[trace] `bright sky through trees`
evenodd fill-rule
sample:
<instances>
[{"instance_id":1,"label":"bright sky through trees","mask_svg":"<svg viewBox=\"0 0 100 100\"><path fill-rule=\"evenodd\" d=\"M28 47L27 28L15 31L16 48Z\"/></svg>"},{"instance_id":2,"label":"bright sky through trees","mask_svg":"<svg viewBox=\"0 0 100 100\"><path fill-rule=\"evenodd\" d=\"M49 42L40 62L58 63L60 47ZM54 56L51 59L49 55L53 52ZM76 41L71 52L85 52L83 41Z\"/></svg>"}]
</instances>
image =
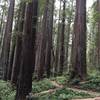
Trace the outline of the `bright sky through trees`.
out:
<instances>
[{"instance_id":1,"label":"bright sky through trees","mask_svg":"<svg viewBox=\"0 0 100 100\"><path fill-rule=\"evenodd\" d=\"M95 0L87 0L87 11L89 8L89 6L90 8ZM59 7L59 2L60 1L56 0L56 7Z\"/></svg>"},{"instance_id":2,"label":"bright sky through trees","mask_svg":"<svg viewBox=\"0 0 100 100\"><path fill-rule=\"evenodd\" d=\"M95 0L87 0L87 10L90 6L91 8L91 6Z\"/></svg>"}]
</instances>

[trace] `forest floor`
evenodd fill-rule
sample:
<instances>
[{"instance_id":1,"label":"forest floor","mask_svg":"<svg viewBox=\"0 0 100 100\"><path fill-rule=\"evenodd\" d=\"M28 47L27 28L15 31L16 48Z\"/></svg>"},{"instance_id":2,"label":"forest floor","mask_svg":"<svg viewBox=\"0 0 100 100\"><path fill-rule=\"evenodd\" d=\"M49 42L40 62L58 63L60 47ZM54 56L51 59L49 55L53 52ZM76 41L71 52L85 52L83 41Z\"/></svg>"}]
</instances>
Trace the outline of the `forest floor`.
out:
<instances>
[{"instance_id":1,"label":"forest floor","mask_svg":"<svg viewBox=\"0 0 100 100\"><path fill-rule=\"evenodd\" d=\"M32 84L32 98L36 98L33 100L100 100L100 77L89 77L89 79L88 79L84 82L80 82L77 84L71 85L67 84L68 78L67 80L66 76L60 76L56 77L52 77L49 79L46 78L40 81L38 81L34 80ZM0 80L0 100L14 100L14 99L16 92L16 88L11 86L12 85L8 82L7 82ZM75 84L77 81L78 80L74 80Z\"/></svg>"},{"instance_id":2,"label":"forest floor","mask_svg":"<svg viewBox=\"0 0 100 100\"><path fill-rule=\"evenodd\" d=\"M89 94L95 97L96 98L92 98L80 99L71 99L74 100L100 100L100 93L91 91L87 90L89 91L80 89L74 88L67 88L74 91L75 92L82 92L88 94ZM63 85L59 85L56 81L52 81L52 82L55 86L60 88L65 87Z\"/></svg>"},{"instance_id":3,"label":"forest floor","mask_svg":"<svg viewBox=\"0 0 100 100\"><path fill-rule=\"evenodd\" d=\"M73 87L68 88L70 87L68 87L66 88L75 92L80 92L91 95L92 96L96 98L92 98L78 99L71 99L74 100L100 100L100 93L89 90L85 90ZM51 80L50 82L57 88L46 90L47 91L43 91L39 93L34 94L34 96L37 96L47 94L52 94L53 92L57 92L56 91L61 89L65 87L64 85L60 84L59 85L56 81L52 80L54 81Z\"/></svg>"},{"instance_id":4,"label":"forest floor","mask_svg":"<svg viewBox=\"0 0 100 100\"><path fill-rule=\"evenodd\" d=\"M87 90L89 91L85 90L84 90L76 88L67 88L74 91L75 92L82 92L88 94L89 94L95 97L96 98L92 98L80 99L83 100L100 100L100 93L91 91ZM64 86L63 85L59 85L56 81L51 81L53 85L54 85L58 88L63 88ZM81 100L79 99L71 99L74 100Z\"/></svg>"}]
</instances>

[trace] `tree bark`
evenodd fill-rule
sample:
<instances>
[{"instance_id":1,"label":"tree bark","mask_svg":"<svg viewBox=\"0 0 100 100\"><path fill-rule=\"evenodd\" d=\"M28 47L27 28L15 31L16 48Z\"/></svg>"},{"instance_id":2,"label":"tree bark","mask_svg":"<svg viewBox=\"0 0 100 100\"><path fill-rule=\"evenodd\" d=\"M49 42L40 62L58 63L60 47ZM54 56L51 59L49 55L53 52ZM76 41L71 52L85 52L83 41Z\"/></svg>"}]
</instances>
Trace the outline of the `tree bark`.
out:
<instances>
[{"instance_id":1,"label":"tree bark","mask_svg":"<svg viewBox=\"0 0 100 100\"><path fill-rule=\"evenodd\" d=\"M61 42L60 49L60 63L59 74L62 75L63 74L64 60L64 40L65 26L65 20L66 14L65 13L66 5L66 1L64 0L63 3L63 8L62 21L62 27L61 31L60 44Z\"/></svg>"},{"instance_id":2,"label":"tree bark","mask_svg":"<svg viewBox=\"0 0 100 100\"><path fill-rule=\"evenodd\" d=\"M48 8L47 15L47 22L46 20L47 26L45 28L45 33L47 34L47 38L45 39L47 39L46 46L46 53L45 66L48 79L50 77L51 69L51 57L52 45L52 41L53 27L53 18L54 4L54 0L49 0Z\"/></svg>"},{"instance_id":3,"label":"tree bark","mask_svg":"<svg viewBox=\"0 0 100 100\"><path fill-rule=\"evenodd\" d=\"M3 43L2 53L1 57L1 61L3 69L4 74L2 75L4 75L3 78L5 80L7 80L7 70L9 57L10 43L11 39L12 27L13 22L14 10L15 0L10 0L10 6L9 7L7 21L5 31Z\"/></svg>"},{"instance_id":4,"label":"tree bark","mask_svg":"<svg viewBox=\"0 0 100 100\"><path fill-rule=\"evenodd\" d=\"M33 68L35 64L34 65L35 59L34 53L35 37L36 31L37 17L38 1L39 0L34 0L30 2L26 5L25 18L24 26L23 31L24 34L22 42L22 53L20 73L18 79L17 91L16 96L16 100L26 100L26 96L31 92L32 88L32 76Z\"/></svg>"},{"instance_id":5,"label":"tree bark","mask_svg":"<svg viewBox=\"0 0 100 100\"><path fill-rule=\"evenodd\" d=\"M52 36L53 22L53 16L54 4L54 0L46 0L45 10L44 13L43 20L42 25L43 23L42 27L43 25L42 30L41 36L40 49L40 53L39 57L40 55L38 66L38 78L39 80L42 79L45 71L45 69L48 77L50 76L51 61L51 56L52 42Z\"/></svg>"},{"instance_id":6,"label":"tree bark","mask_svg":"<svg viewBox=\"0 0 100 100\"><path fill-rule=\"evenodd\" d=\"M73 37L72 42L73 40L72 47L72 67L73 69L72 74L73 74L71 78L73 78L77 77L81 79L81 80L85 79L87 74L86 65L86 0L76 0L76 13L74 25L74 30Z\"/></svg>"},{"instance_id":7,"label":"tree bark","mask_svg":"<svg viewBox=\"0 0 100 100\"><path fill-rule=\"evenodd\" d=\"M97 29L98 32L97 32L97 38L96 38L96 47L97 47L96 50L98 52L96 54L98 55L96 56L97 57L97 67L100 70L100 18L99 18L97 23L99 24L97 26L98 29ZM97 0L97 14L100 14L100 0ZM100 16L99 17L100 17Z\"/></svg>"},{"instance_id":8,"label":"tree bark","mask_svg":"<svg viewBox=\"0 0 100 100\"><path fill-rule=\"evenodd\" d=\"M57 76L58 72L59 64L59 53L60 49L59 51L60 43L60 24L61 26L60 21L61 17L60 19L61 15L60 16L61 11L61 0L60 1L60 5L59 14L58 25L57 38L56 49L55 53L56 51L55 56L55 65L54 72L54 76Z\"/></svg>"},{"instance_id":9,"label":"tree bark","mask_svg":"<svg viewBox=\"0 0 100 100\"><path fill-rule=\"evenodd\" d=\"M18 28L18 32L16 40L16 45L15 50L13 63L12 70L11 78L11 82L15 84L17 83L19 73L21 60L21 56L22 46L22 37L23 27L24 21L25 9L26 3L25 2L21 2L20 5L20 15Z\"/></svg>"}]
</instances>

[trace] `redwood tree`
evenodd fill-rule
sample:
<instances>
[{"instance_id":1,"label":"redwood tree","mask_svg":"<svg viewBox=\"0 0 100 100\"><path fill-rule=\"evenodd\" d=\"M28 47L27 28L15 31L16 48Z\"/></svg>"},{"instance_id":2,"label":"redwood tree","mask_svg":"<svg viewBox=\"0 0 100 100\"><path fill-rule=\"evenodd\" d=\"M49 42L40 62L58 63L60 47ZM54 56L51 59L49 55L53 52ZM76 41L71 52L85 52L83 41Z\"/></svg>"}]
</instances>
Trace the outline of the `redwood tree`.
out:
<instances>
[{"instance_id":1,"label":"redwood tree","mask_svg":"<svg viewBox=\"0 0 100 100\"><path fill-rule=\"evenodd\" d=\"M72 42L73 40L72 47L72 65L73 69L72 74L73 74L71 78L79 77L81 80L85 79L87 73L86 66L86 0L76 0L76 14L75 18L74 27L73 39Z\"/></svg>"},{"instance_id":2,"label":"redwood tree","mask_svg":"<svg viewBox=\"0 0 100 100\"><path fill-rule=\"evenodd\" d=\"M59 64L59 53L60 49L59 51L60 47L59 49L60 45L59 47L60 43L60 24L61 26L60 21L61 17L60 19L61 15L60 12L61 14L61 0L58 2L60 2L59 6L60 4L59 11L59 17L58 22L57 35L56 44L55 57L55 64L54 68L55 66L54 71L54 76L57 76L58 72Z\"/></svg>"},{"instance_id":3,"label":"redwood tree","mask_svg":"<svg viewBox=\"0 0 100 100\"><path fill-rule=\"evenodd\" d=\"M23 27L24 21L25 9L26 3L21 1L20 6L20 17L18 23L19 23L18 28L18 32L16 38L16 44L14 56L12 68L11 78L11 82L15 84L16 84L18 77L20 68L21 58L22 44L22 37Z\"/></svg>"},{"instance_id":4,"label":"redwood tree","mask_svg":"<svg viewBox=\"0 0 100 100\"><path fill-rule=\"evenodd\" d=\"M28 2L26 6L25 17L25 19L23 31L22 47L22 52L20 73L18 79L17 87L16 100L25 100L27 95L31 92L32 88L32 75L34 64L33 62L35 62L34 60L35 58L34 53L35 37L36 31L37 17L38 1L39 0L33 0L29 2Z\"/></svg>"},{"instance_id":5,"label":"redwood tree","mask_svg":"<svg viewBox=\"0 0 100 100\"><path fill-rule=\"evenodd\" d=\"M4 74L2 75L4 75L3 78L5 80L7 80L7 70L9 58L10 44L11 38L12 28L13 22L14 10L15 0L10 0L10 5L8 11L8 15L6 25L4 37L2 51L1 57L1 61L3 69Z\"/></svg>"},{"instance_id":6,"label":"redwood tree","mask_svg":"<svg viewBox=\"0 0 100 100\"><path fill-rule=\"evenodd\" d=\"M65 15L66 5L66 0L63 0L63 10L62 17L62 21L61 25L62 23L61 29L60 42L60 64L59 73L61 76L63 72L64 62L64 40L65 26L65 21L66 13Z\"/></svg>"},{"instance_id":7,"label":"redwood tree","mask_svg":"<svg viewBox=\"0 0 100 100\"><path fill-rule=\"evenodd\" d=\"M99 16L100 12L100 0L97 0L97 17L98 15L97 22L98 20L97 25L97 34L96 38L97 36L96 41L96 56L97 62L97 66L99 69L100 71L100 14Z\"/></svg>"},{"instance_id":8,"label":"redwood tree","mask_svg":"<svg viewBox=\"0 0 100 100\"><path fill-rule=\"evenodd\" d=\"M45 8L43 18L42 27L41 38L40 42L41 41L39 46L41 46L39 48L40 50L38 64L38 79L42 79L43 77L44 72L46 71L47 73L48 78L50 75L51 61L51 56L52 42L52 36L53 22L53 16L54 4L54 0L46 0Z\"/></svg>"},{"instance_id":9,"label":"redwood tree","mask_svg":"<svg viewBox=\"0 0 100 100\"><path fill-rule=\"evenodd\" d=\"M44 26L45 29L45 33L48 35L46 35L47 37L46 40L47 38L46 42L47 40L46 45L46 52L45 65L47 76L48 77L50 77L51 69L51 55L52 45L52 41L53 27L53 18L54 4L54 0L49 0L48 9L46 17L47 17L46 19L46 23L47 23L45 28Z\"/></svg>"}]
</instances>

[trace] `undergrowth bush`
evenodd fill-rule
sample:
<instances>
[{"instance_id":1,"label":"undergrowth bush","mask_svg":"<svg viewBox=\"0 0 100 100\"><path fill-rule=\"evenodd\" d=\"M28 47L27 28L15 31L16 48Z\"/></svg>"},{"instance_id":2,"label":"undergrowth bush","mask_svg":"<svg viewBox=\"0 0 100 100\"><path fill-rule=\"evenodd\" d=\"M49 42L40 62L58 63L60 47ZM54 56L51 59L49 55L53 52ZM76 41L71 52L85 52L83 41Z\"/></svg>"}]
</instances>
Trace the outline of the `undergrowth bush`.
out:
<instances>
[{"instance_id":1,"label":"undergrowth bush","mask_svg":"<svg viewBox=\"0 0 100 100\"><path fill-rule=\"evenodd\" d=\"M52 89L56 87L51 83L49 79L44 79L44 80L37 82L33 82L32 85L32 91L33 93L37 93L43 91L50 89Z\"/></svg>"},{"instance_id":2,"label":"undergrowth bush","mask_svg":"<svg viewBox=\"0 0 100 100\"><path fill-rule=\"evenodd\" d=\"M75 92L66 88L62 88L64 89L60 89L55 92L51 94L49 94L49 93L44 95L40 95L39 100L70 100L76 98L84 98L93 97L88 94L81 92Z\"/></svg>"},{"instance_id":3,"label":"undergrowth bush","mask_svg":"<svg viewBox=\"0 0 100 100\"><path fill-rule=\"evenodd\" d=\"M13 89L11 85L10 84L10 83L0 80L0 100L14 100L15 95L16 91L15 93L14 87Z\"/></svg>"},{"instance_id":4,"label":"undergrowth bush","mask_svg":"<svg viewBox=\"0 0 100 100\"><path fill-rule=\"evenodd\" d=\"M84 89L88 89L93 90L99 92L100 92L100 77L98 75L97 77L95 76L93 77L89 77L87 81L81 84L80 83L80 88Z\"/></svg>"},{"instance_id":5,"label":"undergrowth bush","mask_svg":"<svg viewBox=\"0 0 100 100\"><path fill-rule=\"evenodd\" d=\"M65 85L67 82L67 77L63 76L59 76L57 77L51 78L51 80L55 81L60 85Z\"/></svg>"}]
</instances>

